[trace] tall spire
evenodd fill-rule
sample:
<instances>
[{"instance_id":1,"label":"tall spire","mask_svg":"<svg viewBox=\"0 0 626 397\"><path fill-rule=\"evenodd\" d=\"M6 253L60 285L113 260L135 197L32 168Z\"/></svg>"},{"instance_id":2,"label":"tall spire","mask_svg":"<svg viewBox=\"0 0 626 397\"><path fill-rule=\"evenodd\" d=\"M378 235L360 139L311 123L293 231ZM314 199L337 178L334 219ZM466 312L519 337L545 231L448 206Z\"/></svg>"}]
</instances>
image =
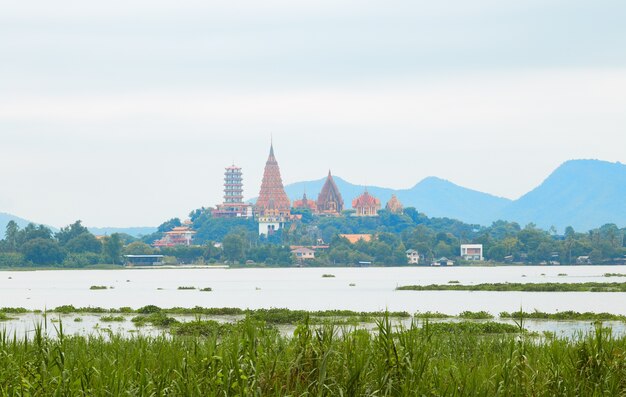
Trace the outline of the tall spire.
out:
<instances>
[{"instance_id":1,"label":"tall spire","mask_svg":"<svg viewBox=\"0 0 626 397\"><path fill-rule=\"evenodd\" d=\"M329 215L339 215L343 209L344 205L343 199L339 190L335 183L330 170L329 170L327 178L317 199L317 204L318 212Z\"/></svg>"},{"instance_id":2,"label":"tall spire","mask_svg":"<svg viewBox=\"0 0 626 397\"><path fill-rule=\"evenodd\" d=\"M274 155L273 143L271 143L269 156L265 166L263 178L259 195L256 205L257 213L262 216L281 216L288 215L290 211L291 203L284 189L279 167Z\"/></svg>"}]
</instances>

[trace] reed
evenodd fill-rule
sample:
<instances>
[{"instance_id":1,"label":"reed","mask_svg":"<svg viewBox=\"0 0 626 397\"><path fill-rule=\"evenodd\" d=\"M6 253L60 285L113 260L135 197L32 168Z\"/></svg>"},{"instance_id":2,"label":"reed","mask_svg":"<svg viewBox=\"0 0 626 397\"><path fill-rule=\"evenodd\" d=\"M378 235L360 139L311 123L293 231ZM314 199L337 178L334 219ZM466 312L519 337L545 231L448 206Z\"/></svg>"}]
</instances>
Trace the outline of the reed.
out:
<instances>
[{"instance_id":1,"label":"reed","mask_svg":"<svg viewBox=\"0 0 626 397\"><path fill-rule=\"evenodd\" d=\"M331 324L313 326L306 319L298 325L292 335L283 335L277 329L249 316L234 324L224 326L214 322L198 320L176 326L174 335L153 337L137 335L125 337L112 333L78 336L65 335L61 321L48 337L45 323L35 325L28 338L20 338L0 330L0 395L149 395L224 396L411 396L415 395L494 396L616 396L626 394L626 337L613 337L610 330L598 324L593 332L570 338L547 337L535 338L523 332L523 317L516 326L493 323L433 323L415 320L406 326L395 326L388 316L382 315L371 332L350 326L338 327Z\"/></svg>"}]
</instances>

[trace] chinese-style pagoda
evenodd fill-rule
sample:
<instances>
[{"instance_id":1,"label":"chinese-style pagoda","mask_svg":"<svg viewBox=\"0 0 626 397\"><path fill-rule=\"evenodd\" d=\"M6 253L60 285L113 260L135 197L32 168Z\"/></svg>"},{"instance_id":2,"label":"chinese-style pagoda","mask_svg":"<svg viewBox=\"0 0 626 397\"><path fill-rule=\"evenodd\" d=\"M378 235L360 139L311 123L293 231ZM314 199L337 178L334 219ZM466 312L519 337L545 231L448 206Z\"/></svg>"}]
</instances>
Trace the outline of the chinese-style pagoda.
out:
<instances>
[{"instance_id":1,"label":"chinese-style pagoda","mask_svg":"<svg viewBox=\"0 0 626 397\"><path fill-rule=\"evenodd\" d=\"M273 143L270 148L269 156L265 166L263 178L259 195L255 207L256 214L259 225L259 234L271 235L274 231L283 227L290 215L291 203L284 189L280 173L279 166L274 154Z\"/></svg>"},{"instance_id":2,"label":"chinese-style pagoda","mask_svg":"<svg viewBox=\"0 0 626 397\"><path fill-rule=\"evenodd\" d=\"M237 166L233 165L225 169L224 180L224 201L222 204L218 204L216 209L212 211L212 216L216 218L221 217L241 217L248 218L252 217L252 210L251 205L243 202L243 181L241 168Z\"/></svg>"},{"instance_id":3,"label":"chinese-style pagoda","mask_svg":"<svg viewBox=\"0 0 626 397\"><path fill-rule=\"evenodd\" d=\"M317 199L317 210L320 215L326 215L335 216L340 215L342 210L343 210L344 204L341 194L329 170L327 178Z\"/></svg>"}]
</instances>

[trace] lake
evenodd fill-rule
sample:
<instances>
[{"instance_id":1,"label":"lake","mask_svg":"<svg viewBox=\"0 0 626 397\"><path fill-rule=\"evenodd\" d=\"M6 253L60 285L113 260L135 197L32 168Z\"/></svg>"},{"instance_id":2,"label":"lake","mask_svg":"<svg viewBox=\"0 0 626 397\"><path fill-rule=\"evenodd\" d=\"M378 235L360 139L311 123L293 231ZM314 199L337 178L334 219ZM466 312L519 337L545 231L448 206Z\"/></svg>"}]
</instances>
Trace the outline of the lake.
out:
<instances>
[{"instance_id":1,"label":"lake","mask_svg":"<svg viewBox=\"0 0 626 397\"><path fill-rule=\"evenodd\" d=\"M626 293L563 292L395 291L396 286L418 284L445 284L452 280L465 284L504 282L538 283L547 282L626 282L626 277L604 277L605 273L626 273L626 266L504 266L500 267L417 267L363 268L173 269L77 270L22 271L0 271L0 307L22 307L38 310L69 304L79 307L94 306L109 308L128 306L135 308L150 304L162 307L194 307L285 308L311 310L344 309L359 311L385 310L414 312L435 311L454 315L466 310L474 311L485 310L495 315L502 311L535 310L550 312L569 310L626 314ZM213 292L201 292L197 290L177 290L179 286L211 287ZM105 290L90 290L91 285L102 285L110 288ZM323 278L322 274L334 274L335 278Z\"/></svg>"}]
</instances>

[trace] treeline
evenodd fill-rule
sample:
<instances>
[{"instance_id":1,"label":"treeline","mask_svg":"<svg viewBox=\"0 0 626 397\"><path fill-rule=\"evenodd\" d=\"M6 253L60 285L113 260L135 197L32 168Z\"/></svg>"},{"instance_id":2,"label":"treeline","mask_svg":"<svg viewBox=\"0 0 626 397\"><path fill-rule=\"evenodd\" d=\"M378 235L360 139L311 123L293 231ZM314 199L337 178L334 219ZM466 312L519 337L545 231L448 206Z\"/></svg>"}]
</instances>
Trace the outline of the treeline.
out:
<instances>
[{"instance_id":1,"label":"treeline","mask_svg":"<svg viewBox=\"0 0 626 397\"><path fill-rule=\"evenodd\" d=\"M21 267L58 266L70 268L79 268L99 264L121 264L123 245L133 238L123 234L114 234L98 239L78 221L66 227L55 233L49 228L43 225L30 224L21 229L13 220L7 224L4 240L0 240L0 267Z\"/></svg>"},{"instance_id":2,"label":"treeline","mask_svg":"<svg viewBox=\"0 0 626 397\"><path fill-rule=\"evenodd\" d=\"M377 217L333 217L317 217L306 211L298 211L302 218L269 237L258 235L258 225L253 219L212 218L210 208L200 208L190 213L191 227L195 231L194 246L184 247L153 248L151 244L174 227L182 225L180 219L174 217L160 225L155 233L138 239L121 233L96 239L79 221L54 233L45 226L29 225L22 230L12 221L7 226L5 239L0 241L0 267L39 266L85 267L96 264L122 264L123 254L163 254L167 263L197 263L262 264L288 266L294 263L289 246L329 245L328 249L317 250L315 260L309 260L306 264L319 266L354 265L360 262L371 262L377 265L407 265L406 249L415 249L420 253L422 265L444 257L459 261L460 244L479 243L484 245L484 256L487 261L532 264L577 264L579 257L587 257L584 263L610 264L623 262L626 254L625 237L626 231L611 223L581 234L569 226L561 236L554 230L542 230L531 224L522 227L514 222L498 221L487 227L469 224L447 218L430 218L412 208L406 208L401 215L382 210ZM371 234L376 237L368 242L362 241L352 244L339 234Z\"/></svg>"},{"instance_id":3,"label":"treeline","mask_svg":"<svg viewBox=\"0 0 626 397\"><path fill-rule=\"evenodd\" d=\"M569 226L561 236L554 230L543 230L532 224L522 227L516 222L498 221L487 227L462 222L447 218L430 218L413 208L406 208L401 215L381 210L378 217L342 217L317 217L305 210L300 210L301 219L290 227L280 230L269 238L257 236L257 225L255 220L212 218L210 209L202 208L191 212L192 227L197 233L194 241L199 244L215 241L223 241L222 259L241 262L249 261L262 262L268 261L259 252L269 253L268 245L281 252L280 259L270 256L275 263L285 264L286 246L311 246L323 243L329 245L329 249L316 251L316 259L306 262L312 265L352 265L362 261L383 265L403 265L407 263L406 249L416 249L419 253L424 264L443 257L459 260L460 244L483 243L485 259L489 261L531 264L545 264L549 263L576 264L579 257L589 257L587 261L594 264L617 263L624 260L626 253L625 238L626 231L611 223L589 232L579 233ZM352 245L339 234L372 234L377 237L370 242L360 241ZM169 220L168 224L177 224L180 220Z\"/></svg>"}]
</instances>

